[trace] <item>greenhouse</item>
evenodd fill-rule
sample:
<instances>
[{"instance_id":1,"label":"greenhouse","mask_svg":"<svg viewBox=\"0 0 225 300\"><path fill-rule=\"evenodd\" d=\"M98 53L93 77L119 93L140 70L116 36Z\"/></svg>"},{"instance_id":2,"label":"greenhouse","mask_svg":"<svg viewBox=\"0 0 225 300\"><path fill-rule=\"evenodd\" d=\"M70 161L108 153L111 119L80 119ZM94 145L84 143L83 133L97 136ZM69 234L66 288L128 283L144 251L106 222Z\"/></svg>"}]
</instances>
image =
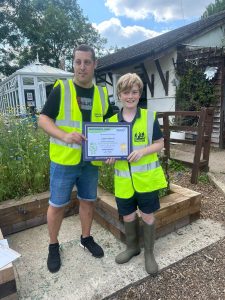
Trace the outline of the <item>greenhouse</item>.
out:
<instances>
[{"instance_id":1,"label":"greenhouse","mask_svg":"<svg viewBox=\"0 0 225 300\"><path fill-rule=\"evenodd\" d=\"M39 112L43 106L49 94L56 79L68 79L73 77L73 73L67 72L63 70L55 68L42 64L37 57L37 60L33 63L17 71L5 79L0 83L0 113L6 115L12 113L15 115L21 115L25 114L27 110L30 111L35 111Z\"/></svg>"}]
</instances>

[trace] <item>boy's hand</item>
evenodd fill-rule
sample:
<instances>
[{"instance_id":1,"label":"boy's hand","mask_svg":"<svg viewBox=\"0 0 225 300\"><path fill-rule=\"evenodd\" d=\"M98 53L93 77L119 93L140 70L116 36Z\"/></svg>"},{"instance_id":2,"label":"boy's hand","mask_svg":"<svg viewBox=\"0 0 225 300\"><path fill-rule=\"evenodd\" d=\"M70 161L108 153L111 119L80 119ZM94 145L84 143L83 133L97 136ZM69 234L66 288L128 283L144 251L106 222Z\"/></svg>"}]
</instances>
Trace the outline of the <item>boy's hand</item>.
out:
<instances>
[{"instance_id":1,"label":"boy's hand","mask_svg":"<svg viewBox=\"0 0 225 300\"><path fill-rule=\"evenodd\" d=\"M131 162L138 161L144 154L141 148L140 150L136 150L130 153L130 154L127 158L128 162Z\"/></svg>"},{"instance_id":2,"label":"boy's hand","mask_svg":"<svg viewBox=\"0 0 225 300\"><path fill-rule=\"evenodd\" d=\"M104 162L107 164L114 164L116 160L113 158L109 158Z\"/></svg>"}]
</instances>

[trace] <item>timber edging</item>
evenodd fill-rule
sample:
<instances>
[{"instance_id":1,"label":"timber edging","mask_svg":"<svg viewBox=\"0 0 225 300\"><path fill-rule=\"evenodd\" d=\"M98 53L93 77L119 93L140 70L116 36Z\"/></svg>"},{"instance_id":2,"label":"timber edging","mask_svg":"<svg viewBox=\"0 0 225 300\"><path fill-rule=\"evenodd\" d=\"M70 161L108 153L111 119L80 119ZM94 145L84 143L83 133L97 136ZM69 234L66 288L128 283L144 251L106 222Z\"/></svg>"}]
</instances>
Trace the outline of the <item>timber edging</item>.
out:
<instances>
[{"instance_id":1,"label":"timber edging","mask_svg":"<svg viewBox=\"0 0 225 300\"><path fill-rule=\"evenodd\" d=\"M4 236L14 233L46 223L47 217L46 217L48 205L49 196L49 192L45 192L36 195L28 196L22 198L18 200L13 199L4 201L0 203L0 228ZM66 207L65 216L70 216L70 215L78 213L78 203L76 190L73 190L70 204Z\"/></svg>"},{"instance_id":2,"label":"timber edging","mask_svg":"<svg viewBox=\"0 0 225 300\"><path fill-rule=\"evenodd\" d=\"M155 214L156 222L156 237L163 236L180 228L191 223L196 220L200 217L201 199L201 194L186 188L183 188L177 185L171 184L171 192L169 195L165 196L160 199L160 203L161 207ZM113 195L99 188L99 201L97 201L96 206L95 214L94 216L96 221L100 223L104 227L110 231L114 236L123 241L125 240L124 229L124 225L122 220L118 213L115 200Z\"/></svg>"}]
</instances>

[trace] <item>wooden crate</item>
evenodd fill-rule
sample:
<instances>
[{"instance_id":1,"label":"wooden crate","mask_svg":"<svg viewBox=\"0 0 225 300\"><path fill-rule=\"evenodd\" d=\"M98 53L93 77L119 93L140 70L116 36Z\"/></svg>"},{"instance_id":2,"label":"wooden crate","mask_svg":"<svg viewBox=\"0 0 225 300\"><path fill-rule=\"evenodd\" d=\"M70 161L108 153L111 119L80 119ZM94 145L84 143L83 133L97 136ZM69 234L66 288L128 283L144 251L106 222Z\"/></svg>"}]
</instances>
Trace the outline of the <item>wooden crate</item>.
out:
<instances>
[{"instance_id":1,"label":"wooden crate","mask_svg":"<svg viewBox=\"0 0 225 300\"><path fill-rule=\"evenodd\" d=\"M2 234L5 235L11 234L17 232L46 223L46 215L48 207L49 192L45 192L32 196L28 196L23 198L19 200L9 200L5 201L0 204L0 229L2 230ZM70 215L78 213L78 203L76 189L72 193L71 200L70 204L66 207L65 216L70 216Z\"/></svg>"},{"instance_id":2,"label":"wooden crate","mask_svg":"<svg viewBox=\"0 0 225 300\"><path fill-rule=\"evenodd\" d=\"M10 264L0 269L0 300L14 300L18 299L17 291L16 288L16 284L13 267L12 263L10 263ZM3 237L1 230L0 231L0 240L4 238Z\"/></svg>"},{"instance_id":3,"label":"wooden crate","mask_svg":"<svg viewBox=\"0 0 225 300\"><path fill-rule=\"evenodd\" d=\"M171 187L171 194L161 198L160 201L161 208L157 211L155 215L156 219L156 235L157 237L165 235L171 232L176 230L181 227L187 225L200 217L201 195L197 192L172 184ZM117 212L117 208L115 200L113 195L99 188L99 199L96 204L96 208L94 218L98 222L107 229L118 238L123 241L125 240L124 231L124 227L122 219Z\"/></svg>"}]
</instances>

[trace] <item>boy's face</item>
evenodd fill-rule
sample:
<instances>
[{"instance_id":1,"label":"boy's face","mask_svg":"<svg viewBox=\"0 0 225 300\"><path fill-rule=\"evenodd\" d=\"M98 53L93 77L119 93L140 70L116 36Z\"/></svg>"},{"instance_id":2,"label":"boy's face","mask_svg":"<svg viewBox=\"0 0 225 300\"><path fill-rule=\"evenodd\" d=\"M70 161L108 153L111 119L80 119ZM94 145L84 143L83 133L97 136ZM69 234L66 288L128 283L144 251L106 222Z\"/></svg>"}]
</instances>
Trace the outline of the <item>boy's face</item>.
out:
<instances>
[{"instance_id":1,"label":"boy's face","mask_svg":"<svg viewBox=\"0 0 225 300\"><path fill-rule=\"evenodd\" d=\"M123 91L119 94L119 98L121 101L124 108L130 108L128 109L135 108L137 106L141 95L140 94L139 88L137 84L134 84L132 88L128 90Z\"/></svg>"}]
</instances>

